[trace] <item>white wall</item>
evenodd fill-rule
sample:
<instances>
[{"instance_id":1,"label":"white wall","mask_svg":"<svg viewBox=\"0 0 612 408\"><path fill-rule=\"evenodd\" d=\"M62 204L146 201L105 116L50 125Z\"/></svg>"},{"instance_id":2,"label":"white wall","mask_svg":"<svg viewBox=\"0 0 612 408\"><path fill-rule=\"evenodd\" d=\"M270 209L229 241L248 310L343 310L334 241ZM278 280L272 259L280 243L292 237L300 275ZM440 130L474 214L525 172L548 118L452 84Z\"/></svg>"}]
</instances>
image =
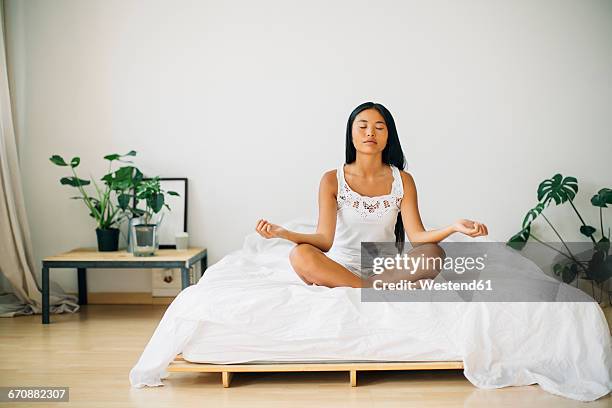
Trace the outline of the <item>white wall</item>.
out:
<instances>
[{"instance_id":1,"label":"white wall","mask_svg":"<svg viewBox=\"0 0 612 408\"><path fill-rule=\"evenodd\" d=\"M63 172L47 160L53 153L82 156L82 168L97 176L103 173L103 154L138 150L138 162L148 174L190 178L189 229L194 244L208 246L211 264L239 246L261 216L278 223L307 214L316 215L316 192L321 174L343 161L345 125L350 111L367 99L385 104L394 114L412 174L418 185L422 217L427 224L444 225L462 216L487 222L491 237L503 242L518 230L525 211L535 204L537 183L557 172L578 177L581 189L576 203L594 225L597 213L587 200L600 187L611 187L610 156L612 152L612 3L599 1L374 1L257 1L6 1L8 47L24 186L37 259L76 246L95 245L94 224L80 202L69 200L70 190L57 182ZM91 291L149 291L150 276L141 271L134 273L96 273L89 275ZM550 211L568 239L580 239L576 218L567 207ZM53 276L67 291L76 291L75 272L61 271Z\"/></svg>"}]
</instances>

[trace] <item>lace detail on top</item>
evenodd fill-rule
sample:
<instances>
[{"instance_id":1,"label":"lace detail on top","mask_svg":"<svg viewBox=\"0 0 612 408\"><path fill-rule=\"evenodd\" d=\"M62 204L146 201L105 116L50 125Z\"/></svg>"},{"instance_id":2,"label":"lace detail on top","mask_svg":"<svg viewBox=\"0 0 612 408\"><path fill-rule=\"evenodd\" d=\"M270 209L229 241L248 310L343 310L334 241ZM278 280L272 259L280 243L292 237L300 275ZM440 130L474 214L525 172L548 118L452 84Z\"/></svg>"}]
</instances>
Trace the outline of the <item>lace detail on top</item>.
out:
<instances>
[{"instance_id":1,"label":"lace detail on top","mask_svg":"<svg viewBox=\"0 0 612 408\"><path fill-rule=\"evenodd\" d=\"M401 176L397 167L390 165L393 176L393 181L391 191L389 194L373 197L363 196L351 189L344 179L344 163L337 169L338 187L338 196L337 194L338 211L347 208L351 208L365 219L380 218L385 214L393 209L399 210L403 196L403 186Z\"/></svg>"}]
</instances>

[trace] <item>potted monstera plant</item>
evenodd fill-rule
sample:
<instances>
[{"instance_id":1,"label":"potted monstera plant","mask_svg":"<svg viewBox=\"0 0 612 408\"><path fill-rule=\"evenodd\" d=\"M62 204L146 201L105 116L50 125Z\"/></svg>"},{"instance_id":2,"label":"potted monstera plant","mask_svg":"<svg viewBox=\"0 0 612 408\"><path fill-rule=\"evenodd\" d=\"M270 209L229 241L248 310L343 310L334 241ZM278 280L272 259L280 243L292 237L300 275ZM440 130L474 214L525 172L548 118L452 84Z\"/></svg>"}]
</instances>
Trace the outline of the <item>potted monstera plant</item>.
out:
<instances>
[{"instance_id":1,"label":"potted monstera plant","mask_svg":"<svg viewBox=\"0 0 612 408\"><path fill-rule=\"evenodd\" d=\"M136 156L136 152L132 150L125 154L111 154L103 157L108 161L108 172L98 182L94 178L88 179L80 177L76 170L81 162L80 157L73 157L68 163L59 155L53 155L49 160L59 167L69 167L71 175L60 178L60 183L74 188L78 191L79 195L70 198L83 201L89 211L89 215L96 220L96 230L98 251L117 251L119 241L119 226L123 220L132 214L129 204L132 193L133 186L138 185L143 178L142 172L132 165L123 166L115 170L113 168L117 162L132 163L125 158ZM92 184L94 188L94 192L90 191Z\"/></svg>"},{"instance_id":2,"label":"potted monstera plant","mask_svg":"<svg viewBox=\"0 0 612 408\"><path fill-rule=\"evenodd\" d=\"M599 208L599 228L588 224L575 206L573 201L578 191L578 183L575 177L564 177L560 174L555 174L552 178L544 180L539 186L537 192L538 202L536 206L528 211L523 220L522 229L508 240L507 244L518 250L523 249L529 239L533 239L559 253L558 257L559 261L553 264L553 272L566 283L578 282L578 278L590 281L595 298L594 285L599 288L600 297L599 301L603 300L603 284L612 277L612 257L610 253L610 228L605 228L603 218L603 210L608 204L612 204L612 188L601 188L590 200L592 205ZM580 233L591 241L591 249L580 254L574 253L543 211L552 203L559 205L568 203L578 218ZM542 217L559 239L563 246L564 250L560 250L551 246L535 235L532 230L532 224L538 217Z\"/></svg>"}]
</instances>

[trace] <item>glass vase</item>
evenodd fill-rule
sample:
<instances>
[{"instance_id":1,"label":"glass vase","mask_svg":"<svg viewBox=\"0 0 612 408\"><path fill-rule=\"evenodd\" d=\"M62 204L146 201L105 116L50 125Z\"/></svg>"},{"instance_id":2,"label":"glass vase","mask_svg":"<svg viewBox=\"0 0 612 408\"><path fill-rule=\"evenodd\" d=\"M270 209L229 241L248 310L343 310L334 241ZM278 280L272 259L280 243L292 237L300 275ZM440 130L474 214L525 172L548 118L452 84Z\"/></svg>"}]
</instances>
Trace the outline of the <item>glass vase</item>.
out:
<instances>
[{"instance_id":1,"label":"glass vase","mask_svg":"<svg viewBox=\"0 0 612 408\"><path fill-rule=\"evenodd\" d=\"M134 256L153 256L157 248L157 241L158 243L157 232L158 227L157 224L141 224L137 225L133 225L131 237L132 248Z\"/></svg>"}]
</instances>

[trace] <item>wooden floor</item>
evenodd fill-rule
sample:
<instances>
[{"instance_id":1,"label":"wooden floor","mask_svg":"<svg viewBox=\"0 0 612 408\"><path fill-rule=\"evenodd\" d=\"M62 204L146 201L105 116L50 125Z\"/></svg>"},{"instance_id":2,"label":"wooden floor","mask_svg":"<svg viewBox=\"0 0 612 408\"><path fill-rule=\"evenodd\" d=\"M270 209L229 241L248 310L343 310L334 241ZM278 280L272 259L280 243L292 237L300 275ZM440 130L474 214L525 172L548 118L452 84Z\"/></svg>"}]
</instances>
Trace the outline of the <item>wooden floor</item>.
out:
<instances>
[{"instance_id":1,"label":"wooden floor","mask_svg":"<svg viewBox=\"0 0 612 408\"><path fill-rule=\"evenodd\" d=\"M51 315L51 325L40 325L40 315L12 318L0 318L0 386L70 386L70 403L43 404L47 407L155 407L200 406L213 407L236 406L291 407L351 406L376 407L448 407L531 406L556 408L586 406L593 408L612 406L611 396L586 404L545 393L538 386L512 387L495 390L481 390L474 387L457 370L426 371L364 372L359 375L359 387L354 388L347 385L347 373L334 372L282 373L235 373L230 388L220 387L220 373L171 373L164 387L135 389L129 386L128 372L138 358L167 306L161 305L88 305L77 314ZM17 403L15 407L31 406L26 403ZM12 405L0 402L2 408Z\"/></svg>"}]
</instances>

